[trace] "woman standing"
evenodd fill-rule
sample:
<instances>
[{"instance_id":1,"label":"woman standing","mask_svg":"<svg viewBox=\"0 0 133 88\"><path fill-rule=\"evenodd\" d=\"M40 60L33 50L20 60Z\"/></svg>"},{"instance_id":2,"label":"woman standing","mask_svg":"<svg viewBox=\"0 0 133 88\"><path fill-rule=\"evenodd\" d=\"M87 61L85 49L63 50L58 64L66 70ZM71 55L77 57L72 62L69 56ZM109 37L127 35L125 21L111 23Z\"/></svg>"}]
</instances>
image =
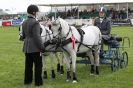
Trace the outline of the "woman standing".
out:
<instances>
[{"instance_id":1,"label":"woman standing","mask_svg":"<svg viewBox=\"0 0 133 88\"><path fill-rule=\"evenodd\" d=\"M102 36L102 40L101 53L103 50L103 41L104 43L110 39L111 25L111 20L110 19L106 17L106 9L103 7L102 6L99 10L99 17L95 19L94 24L96 26L100 29ZM91 65L91 72L93 75L94 71L94 65ZM98 69L99 66L96 66L96 74L99 75L99 70L98 72L99 67Z\"/></svg>"},{"instance_id":2,"label":"woman standing","mask_svg":"<svg viewBox=\"0 0 133 88\"><path fill-rule=\"evenodd\" d=\"M44 50L44 46L42 42L41 33L42 31L39 23L36 19L37 15L39 11L38 7L35 5L30 5L29 7L28 5L27 11L28 15L28 19L23 22L22 27L22 32L24 40L23 51L25 54L25 70L24 83L25 85L30 84L32 83L33 77L33 65L34 63L35 77L35 86L41 86L43 84L42 77L42 59L41 52L45 51Z\"/></svg>"}]
</instances>

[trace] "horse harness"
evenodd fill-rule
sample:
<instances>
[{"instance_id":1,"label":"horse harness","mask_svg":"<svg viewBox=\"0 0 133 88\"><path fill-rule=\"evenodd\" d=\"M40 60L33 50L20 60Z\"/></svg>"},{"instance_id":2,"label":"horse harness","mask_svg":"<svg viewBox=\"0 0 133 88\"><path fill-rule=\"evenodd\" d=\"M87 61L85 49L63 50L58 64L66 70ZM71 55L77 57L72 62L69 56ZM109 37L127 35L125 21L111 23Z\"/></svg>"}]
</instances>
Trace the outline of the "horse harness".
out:
<instances>
[{"instance_id":1,"label":"horse harness","mask_svg":"<svg viewBox=\"0 0 133 88\"><path fill-rule=\"evenodd\" d=\"M44 44L45 48L46 47L49 45L55 45L55 46L51 47L49 50L54 48L56 46L56 43L54 41L51 37L51 35L54 33L50 33L45 27L46 35L42 35L41 37L45 37L45 41L46 41ZM46 40L49 38L49 40L47 42ZM48 36L48 37L47 38L47 36Z\"/></svg>"},{"instance_id":2,"label":"horse harness","mask_svg":"<svg viewBox=\"0 0 133 88\"><path fill-rule=\"evenodd\" d=\"M71 37L67 39L66 39L71 31L71 34L72 32L72 30L70 26L69 25L69 30L65 37L62 37L57 39L58 41L57 45L58 43L58 47L60 47L67 52L68 51L64 49L63 46L64 46L72 42L72 41ZM80 41L77 41L76 39L75 43L79 43L77 51L79 51L81 45L82 45L94 51L96 49L90 48L92 47L89 47L93 45L88 45L83 43L83 40L85 32L81 29L77 29L78 33L79 31L80 37ZM62 28L60 23L60 26L58 30L59 31L58 34L54 37L55 39L57 35L61 35L61 30ZM73 35L74 34L72 34L72 35ZM98 49L97 48L97 50L98 50Z\"/></svg>"}]
</instances>

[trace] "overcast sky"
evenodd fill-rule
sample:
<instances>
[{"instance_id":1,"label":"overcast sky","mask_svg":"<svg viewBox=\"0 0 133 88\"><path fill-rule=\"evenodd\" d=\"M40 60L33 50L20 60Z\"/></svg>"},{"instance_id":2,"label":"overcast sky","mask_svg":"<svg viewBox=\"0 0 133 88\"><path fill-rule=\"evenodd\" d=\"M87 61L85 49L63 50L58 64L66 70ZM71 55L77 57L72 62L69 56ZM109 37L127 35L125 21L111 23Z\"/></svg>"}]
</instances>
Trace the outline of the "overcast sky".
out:
<instances>
[{"instance_id":1,"label":"overcast sky","mask_svg":"<svg viewBox=\"0 0 133 88\"><path fill-rule=\"evenodd\" d=\"M44 4L51 3L55 4L60 3L64 3L62 4L71 3L80 3L80 2L84 3L88 2L86 3L94 3L101 2L99 3L106 2L119 2L123 1L127 2L131 1L129 2L133 2L133 0L0 0L0 9L7 9L17 12L25 12L28 6L28 5L33 4L37 3L35 4L41 4L46 3ZM50 6L49 8L44 7L39 9L41 10L39 11L46 11L50 10Z\"/></svg>"},{"instance_id":2,"label":"overcast sky","mask_svg":"<svg viewBox=\"0 0 133 88\"><path fill-rule=\"evenodd\" d=\"M58 3L65 3L76 2L74 1L79 2L87 1L85 0L0 0L0 9L7 9L17 12L22 12L26 11L26 10L28 6L28 5L33 4L41 4L46 3L44 4L51 3L55 4ZM49 7L50 8L46 7L48 8L44 7L42 8L41 6L40 9L42 11L47 11L47 10L51 8Z\"/></svg>"},{"instance_id":3,"label":"overcast sky","mask_svg":"<svg viewBox=\"0 0 133 88\"><path fill-rule=\"evenodd\" d=\"M0 0L0 9L5 9L3 10L8 9L12 11L19 12L25 12L28 6L28 5L33 4L38 2L40 0ZM40 8L40 10L44 11L47 9L42 8L44 9ZM42 1L46 1L48 0L44 0Z\"/></svg>"},{"instance_id":4,"label":"overcast sky","mask_svg":"<svg viewBox=\"0 0 133 88\"><path fill-rule=\"evenodd\" d=\"M0 4L0 8L3 9L8 9L18 11L25 11L25 10L29 3L29 0L0 0L1 1Z\"/></svg>"}]
</instances>

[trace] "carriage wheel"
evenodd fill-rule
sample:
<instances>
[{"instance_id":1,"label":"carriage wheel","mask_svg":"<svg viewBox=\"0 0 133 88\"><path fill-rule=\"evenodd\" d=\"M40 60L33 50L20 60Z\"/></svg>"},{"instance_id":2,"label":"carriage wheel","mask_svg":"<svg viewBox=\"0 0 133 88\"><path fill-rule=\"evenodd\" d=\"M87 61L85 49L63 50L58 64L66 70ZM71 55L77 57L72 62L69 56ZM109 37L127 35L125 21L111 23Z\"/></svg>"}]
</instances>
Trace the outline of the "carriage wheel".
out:
<instances>
[{"instance_id":1,"label":"carriage wheel","mask_svg":"<svg viewBox=\"0 0 133 88\"><path fill-rule=\"evenodd\" d=\"M121 68L123 68L127 67L128 63L128 55L126 51L122 53L122 59L120 64Z\"/></svg>"},{"instance_id":2,"label":"carriage wheel","mask_svg":"<svg viewBox=\"0 0 133 88\"><path fill-rule=\"evenodd\" d=\"M119 63L117 59L114 59L113 61L112 59L111 70L115 72L116 71L119 69Z\"/></svg>"},{"instance_id":3,"label":"carriage wheel","mask_svg":"<svg viewBox=\"0 0 133 88\"><path fill-rule=\"evenodd\" d=\"M112 53L112 60L111 65L111 69L113 72L118 70L119 66L118 56L116 52L114 50Z\"/></svg>"}]
</instances>

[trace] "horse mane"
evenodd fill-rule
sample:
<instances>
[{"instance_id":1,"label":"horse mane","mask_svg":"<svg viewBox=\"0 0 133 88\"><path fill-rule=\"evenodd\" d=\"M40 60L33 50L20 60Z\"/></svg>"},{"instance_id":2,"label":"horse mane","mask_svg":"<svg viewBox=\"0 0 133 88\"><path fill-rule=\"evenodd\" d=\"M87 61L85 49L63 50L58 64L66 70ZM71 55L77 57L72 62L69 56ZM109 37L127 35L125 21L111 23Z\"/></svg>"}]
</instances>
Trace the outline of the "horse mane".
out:
<instances>
[{"instance_id":1,"label":"horse mane","mask_svg":"<svg viewBox=\"0 0 133 88\"><path fill-rule=\"evenodd\" d=\"M61 18L59 18L59 21L62 27L68 27L69 29L69 25L68 22Z\"/></svg>"}]
</instances>

